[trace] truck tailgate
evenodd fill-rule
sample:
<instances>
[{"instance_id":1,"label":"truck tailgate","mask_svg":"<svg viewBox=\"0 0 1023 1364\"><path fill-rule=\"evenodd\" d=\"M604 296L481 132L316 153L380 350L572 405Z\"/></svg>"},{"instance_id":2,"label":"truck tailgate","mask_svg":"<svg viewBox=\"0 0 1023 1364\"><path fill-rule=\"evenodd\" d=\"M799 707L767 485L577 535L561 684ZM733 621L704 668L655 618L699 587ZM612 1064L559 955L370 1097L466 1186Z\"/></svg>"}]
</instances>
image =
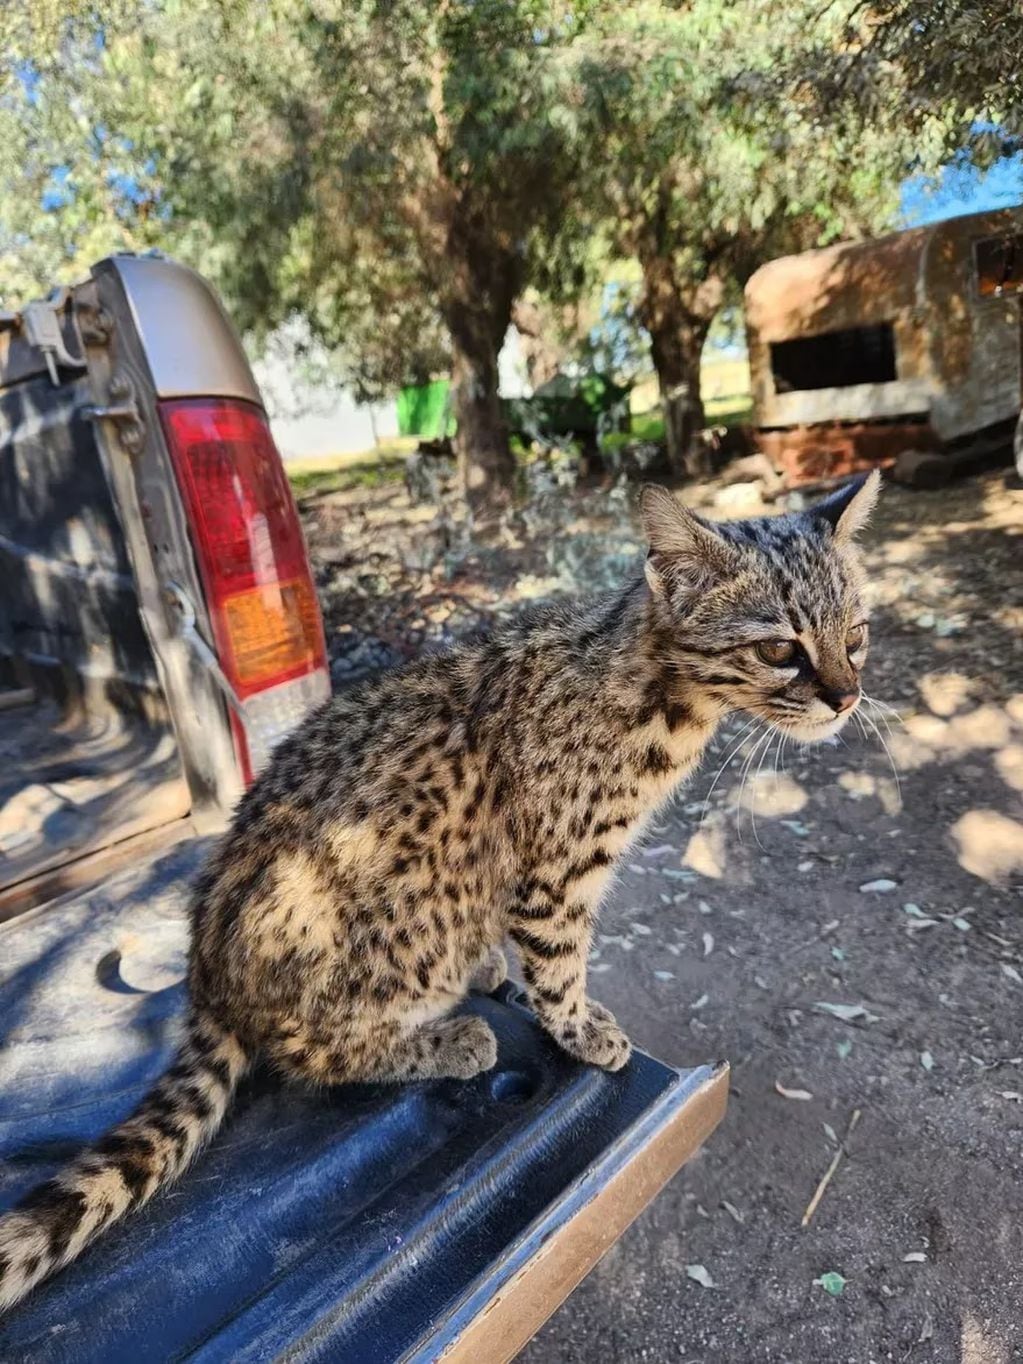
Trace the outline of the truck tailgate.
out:
<instances>
[{"instance_id":1,"label":"truck tailgate","mask_svg":"<svg viewBox=\"0 0 1023 1364\"><path fill-rule=\"evenodd\" d=\"M309 1360L354 1362L510 1359L716 1124L724 1109L728 1072L722 1067L677 1072L639 1053L618 1076L577 1065L545 1038L509 984L496 998L473 998L467 1007L488 1017L499 1039L497 1069L468 1082L444 1081L395 1087L359 1086L316 1092L285 1086L263 1069L244 1082L225 1128L180 1183L122 1224L13 1312L0 1324L0 1358L28 1361ZM7 1207L129 1111L169 1063L184 1005L187 886L207 846L195 840L123 872L99 888L0 926L0 1208Z\"/></svg>"}]
</instances>

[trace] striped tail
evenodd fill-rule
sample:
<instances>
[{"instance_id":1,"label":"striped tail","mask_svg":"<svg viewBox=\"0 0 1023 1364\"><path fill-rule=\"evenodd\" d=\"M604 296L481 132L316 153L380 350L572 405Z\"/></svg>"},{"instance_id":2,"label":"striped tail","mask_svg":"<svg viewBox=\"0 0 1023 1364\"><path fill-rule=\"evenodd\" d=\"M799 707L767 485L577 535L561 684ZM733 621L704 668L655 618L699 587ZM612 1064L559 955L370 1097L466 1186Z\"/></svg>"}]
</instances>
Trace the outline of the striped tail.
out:
<instances>
[{"instance_id":1,"label":"striped tail","mask_svg":"<svg viewBox=\"0 0 1023 1364\"><path fill-rule=\"evenodd\" d=\"M250 1061L234 1035L205 1017L193 1018L187 1039L170 1070L158 1082L131 1117L119 1124L65 1169L0 1218L0 1313L12 1306L44 1278L73 1261L99 1235L128 1212L146 1202L160 1188L175 1180L221 1125L234 1092Z\"/></svg>"}]
</instances>

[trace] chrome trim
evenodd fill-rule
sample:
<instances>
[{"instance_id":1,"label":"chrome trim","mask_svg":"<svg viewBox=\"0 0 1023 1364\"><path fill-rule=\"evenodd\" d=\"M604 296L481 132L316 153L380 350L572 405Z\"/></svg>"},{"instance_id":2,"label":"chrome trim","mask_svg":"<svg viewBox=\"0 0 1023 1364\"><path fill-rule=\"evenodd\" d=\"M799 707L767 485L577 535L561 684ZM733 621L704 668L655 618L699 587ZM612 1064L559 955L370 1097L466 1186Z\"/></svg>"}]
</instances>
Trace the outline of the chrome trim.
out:
<instances>
[{"instance_id":1,"label":"chrome trim","mask_svg":"<svg viewBox=\"0 0 1023 1364\"><path fill-rule=\"evenodd\" d=\"M233 326L214 291L198 273L168 258L121 255L109 257L92 268L94 274L106 265L118 276L150 369L154 388L159 399L206 396L242 399L263 406L260 393Z\"/></svg>"}]
</instances>

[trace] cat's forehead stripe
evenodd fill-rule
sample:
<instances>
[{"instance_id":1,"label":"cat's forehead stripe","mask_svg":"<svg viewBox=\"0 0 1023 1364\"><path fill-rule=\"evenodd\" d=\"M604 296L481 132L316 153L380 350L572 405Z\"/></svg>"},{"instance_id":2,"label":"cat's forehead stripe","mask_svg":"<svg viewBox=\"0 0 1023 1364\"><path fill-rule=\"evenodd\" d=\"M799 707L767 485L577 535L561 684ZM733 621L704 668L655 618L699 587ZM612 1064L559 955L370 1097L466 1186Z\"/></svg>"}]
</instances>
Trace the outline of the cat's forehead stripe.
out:
<instances>
[{"instance_id":1,"label":"cat's forehead stripe","mask_svg":"<svg viewBox=\"0 0 1023 1364\"><path fill-rule=\"evenodd\" d=\"M718 532L750 554L750 572L761 581L762 590L779 598L779 624L787 622L796 636L822 639L837 629L844 628L852 588L843 560L833 552L829 534L818 522L804 514L719 523Z\"/></svg>"}]
</instances>

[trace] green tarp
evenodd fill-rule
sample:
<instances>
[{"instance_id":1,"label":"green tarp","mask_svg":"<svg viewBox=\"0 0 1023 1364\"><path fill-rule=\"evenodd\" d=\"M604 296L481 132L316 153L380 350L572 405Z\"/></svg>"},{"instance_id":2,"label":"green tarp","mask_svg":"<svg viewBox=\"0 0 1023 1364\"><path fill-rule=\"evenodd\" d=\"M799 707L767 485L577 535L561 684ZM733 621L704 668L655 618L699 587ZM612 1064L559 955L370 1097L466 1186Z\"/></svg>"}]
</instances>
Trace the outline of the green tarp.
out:
<instances>
[{"instance_id":1,"label":"green tarp","mask_svg":"<svg viewBox=\"0 0 1023 1364\"><path fill-rule=\"evenodd\" d=\"M430 440L454 433L454 422L450 412L449 394L450 384L448 380L436 380L424 385L404 387L400 390L397 399L397 412L399 431L402 436L417 436Z\"/></svg>"}]
</instances>

